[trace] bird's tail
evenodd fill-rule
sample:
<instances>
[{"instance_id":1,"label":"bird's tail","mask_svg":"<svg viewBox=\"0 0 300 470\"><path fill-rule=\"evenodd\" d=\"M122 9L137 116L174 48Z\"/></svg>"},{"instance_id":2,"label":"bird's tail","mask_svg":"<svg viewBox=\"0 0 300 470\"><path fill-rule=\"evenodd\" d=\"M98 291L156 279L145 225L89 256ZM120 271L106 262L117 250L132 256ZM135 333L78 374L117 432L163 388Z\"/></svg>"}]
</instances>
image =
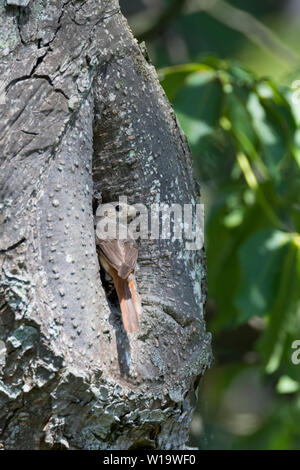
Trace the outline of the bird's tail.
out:
<instances>
[{"instance_id":1,"label":"bird's tail","mask_svg":"<svg viewBox=\"0 0 300 470\"><path fill-rule=\"evenodd\" d=\"M117 274L114 274L113 277L114 284L116 289L120 305L124 327L128 333L132 333L139 329L139 311L135 285L134 276L130 275L128 279L124 279L120 278Z\"/></svg>"}]
</instances>

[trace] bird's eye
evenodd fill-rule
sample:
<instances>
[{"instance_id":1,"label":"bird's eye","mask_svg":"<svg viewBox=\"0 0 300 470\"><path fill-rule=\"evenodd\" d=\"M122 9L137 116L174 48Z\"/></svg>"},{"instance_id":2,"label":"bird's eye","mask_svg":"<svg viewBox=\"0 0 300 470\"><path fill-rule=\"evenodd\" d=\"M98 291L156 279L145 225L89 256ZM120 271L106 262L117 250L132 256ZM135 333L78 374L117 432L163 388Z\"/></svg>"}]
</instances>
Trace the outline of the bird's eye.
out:
<instances>
[{"instance_id":1,"label":"bird's eye","mask_svg":"<svg viewBox=\"0 0 300 470\"><path fill-rule=\"evenodd\" d=\"M118 213L121 209L120 205L117 205L115 208L115 209Z\"/></svg>"}]
</instances>

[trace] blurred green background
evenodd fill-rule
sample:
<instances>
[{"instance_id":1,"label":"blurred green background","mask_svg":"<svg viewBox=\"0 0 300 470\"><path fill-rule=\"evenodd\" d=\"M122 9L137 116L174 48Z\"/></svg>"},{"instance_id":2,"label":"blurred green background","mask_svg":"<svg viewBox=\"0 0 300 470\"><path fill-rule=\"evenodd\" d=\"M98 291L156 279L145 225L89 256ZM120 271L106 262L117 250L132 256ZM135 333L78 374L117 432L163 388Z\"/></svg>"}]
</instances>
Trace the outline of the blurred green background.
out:
<instances>
[{"instance_id":1,"label":"blurred green background","mask_svg":"<svg viewBox=\"0 0 300 470\"><path fill-rule=\"evenodd\" d=\"M203 449L300 449L300 362L300 308L300 68L300 0L230 0L121 0L121 6L136 37L145 43L152 62L157 69L163 86L173 106L193 152L196 173L201 185L206 211L206 241L208 272L207 322L209 331L213 333L214 364L201 381L199 392L199 401L191 428L190 445Z\"/></svg>"}]
</instances>

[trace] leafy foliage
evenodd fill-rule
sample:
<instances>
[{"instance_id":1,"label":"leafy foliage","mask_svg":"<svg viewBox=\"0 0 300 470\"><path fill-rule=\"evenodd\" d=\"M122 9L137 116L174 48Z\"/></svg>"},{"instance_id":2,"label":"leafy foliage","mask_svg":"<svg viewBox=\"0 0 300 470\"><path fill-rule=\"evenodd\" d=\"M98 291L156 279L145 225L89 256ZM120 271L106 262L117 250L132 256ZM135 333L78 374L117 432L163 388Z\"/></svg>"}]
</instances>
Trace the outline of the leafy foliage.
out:
<instances>
[{"instance_id":1,"label":"leafy foliage","mask_svg":"<svg viewBox=\"0 0 300 470\"><path fill-rule=\"evenodd\" d=\"M271 382L278 384L274 404L292 394L294 401L281 402L282 414L286 413L287 428L277 435L270 423L279 420L277 407L270 411L272 417L257 428L251 439L259 448L263 430L269 429L268 439L262 439L267 448L275 448L276 438L280 448L292 447L300 436L294 421L299 414L300 398L299 367L291 363L292 341L300 338L300 234L300 123L297 97L289 88L278 86L269 78L259 78L239 64L213 58L208 58L199 63L168 67L160 71L161 83L173 105L182 127L188 137L195 160L195 166L204 188L204 198L209 209L206 226L206 242L208 265L208 293L215 306L210 326L216 337L226 330L236 330L244 325L259 324L258 339L253 346L254 352L258 355L262 378L266 373ZM250 366L241 360L240 372Z\"/></svg>"}]
</instances>

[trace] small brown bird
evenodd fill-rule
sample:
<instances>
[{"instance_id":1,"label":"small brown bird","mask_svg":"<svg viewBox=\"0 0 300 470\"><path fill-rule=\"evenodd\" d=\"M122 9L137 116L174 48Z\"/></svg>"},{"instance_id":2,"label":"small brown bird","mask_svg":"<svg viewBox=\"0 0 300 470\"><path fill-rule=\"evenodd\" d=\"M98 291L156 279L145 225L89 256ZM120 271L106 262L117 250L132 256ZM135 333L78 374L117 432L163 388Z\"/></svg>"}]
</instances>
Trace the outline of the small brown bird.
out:
<instances>
[{"instance_id":1,"label":"small brown bird","mask_svg":"<svg viewBox=\"0 0 300 470\"><path fill-rule=\"evenodd\" d=\"M116 202L100 205L97 210L96 217L96 244L98 248L99 259L102 266L105 270L112 277L119 301L124 327L127 332L131 333L139 329L139 320L140 304L138 298L134 273L138 256L138 248L134 238L127 226L127 222L132 219L137 215L134 207L124 203ZM116 231L112 230L110 235L102 230L105 225L111 223L111 227L117 227ZM126 233L126 238L120 238L120 232Z\"/></svg>"}]
</instances>

